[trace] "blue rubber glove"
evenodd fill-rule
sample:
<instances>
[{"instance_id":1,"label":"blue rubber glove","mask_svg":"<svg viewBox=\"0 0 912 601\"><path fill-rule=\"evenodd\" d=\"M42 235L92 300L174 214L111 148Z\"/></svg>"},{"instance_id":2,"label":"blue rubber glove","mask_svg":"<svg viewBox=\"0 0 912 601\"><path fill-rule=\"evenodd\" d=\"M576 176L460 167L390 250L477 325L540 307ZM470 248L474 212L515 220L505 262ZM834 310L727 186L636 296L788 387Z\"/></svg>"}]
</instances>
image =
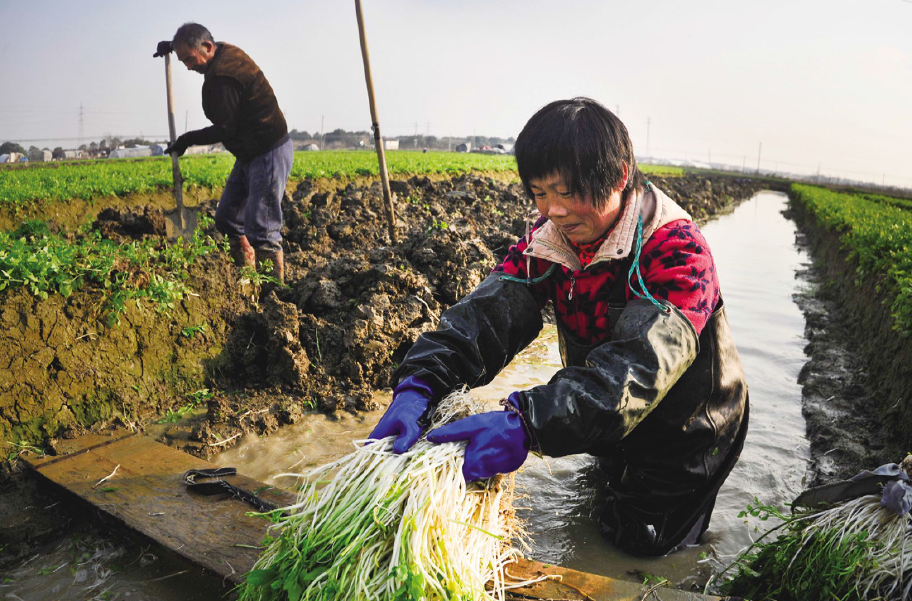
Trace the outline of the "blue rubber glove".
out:
<instances>
[{"instance_id":1,"label":"blue rubber glove","mask_svg":"<svg viewBox=\"0 0 912 601\"><path fill-rule=\"evenodd\" d=\"M427 413L429 405L433 392L429 386L413 376L409 376L397 385L394 390L393 400L385 413L370 435L371 439L381 439L391 436L397 436L393 446L393 451L400 454L411 448L420 437L424 428L419 422Z\"/></svg>"},{"instance_id":2,"label":"blue rubber glove","mask_svg":"<svg viewBox=\"0 0 912 601\"><path fill-rule=\"evenodd\" d=\"M443 426L428 433L427 438L430 442L439 443L468 440L463 467L463 475L466 482L488 478L496 474L513 472L523 464L527 457L530 446L530 439L521 417L517 412L507 410L484 413L470 416Z\"/></svg>"}]
</instances>

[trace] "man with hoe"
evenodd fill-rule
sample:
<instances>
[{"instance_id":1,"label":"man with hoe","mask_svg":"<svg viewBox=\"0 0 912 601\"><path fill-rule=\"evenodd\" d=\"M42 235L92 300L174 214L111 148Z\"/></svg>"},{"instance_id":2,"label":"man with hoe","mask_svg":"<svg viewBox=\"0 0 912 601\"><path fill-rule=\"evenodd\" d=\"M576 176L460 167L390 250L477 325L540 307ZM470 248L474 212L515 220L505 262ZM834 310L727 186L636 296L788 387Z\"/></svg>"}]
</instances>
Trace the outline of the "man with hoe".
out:
<instances>
[{"instance_id":1,"label":"man with hoe","mask_svg":"<svg viewBox=\"0 0 912 601\"><path fill-rule=\"evenodd\" d=\"M228 237L233 260L240 266L259 266L267 260L272 262L274 276L284 282L284 265L281 232L283 221L281 204L293 160L293 151L285 119L270 85L257 64L242 49L224 42L215 42L208 29L198 23L186 23L177 30L172 40L159 42L155 57L162 56L172 51L188 69L203 74L202 103L205 115L214 125L180 135L165 151L181 157L190 146L222 143L237 159L227 181L216 211L215 222L217 229Z\"/></svg>"}]
</instances>

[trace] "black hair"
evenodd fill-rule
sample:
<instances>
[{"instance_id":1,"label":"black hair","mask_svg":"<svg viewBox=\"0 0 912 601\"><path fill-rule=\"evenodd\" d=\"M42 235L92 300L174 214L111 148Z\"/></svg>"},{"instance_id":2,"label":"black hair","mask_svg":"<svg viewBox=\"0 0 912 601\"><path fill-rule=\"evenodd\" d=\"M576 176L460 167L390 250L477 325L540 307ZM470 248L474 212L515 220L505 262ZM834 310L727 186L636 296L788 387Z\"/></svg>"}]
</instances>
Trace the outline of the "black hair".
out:
<instances>
[{"instance_id":1,"label":"black hair","mask_svg":"<svg viewBox=\"0 0 912 601\"><path fill-rule=\"evenodd\" d=\"M196 49L200 47L204 41L214 43L214 38L207 28L197 23L191 22L187 22L178 28L172 40L172 47L184 46L190 49Z\"/></svg>"},{"instance_id":2,"label":"black hair","mask_svg":"<svg viewBox=\"0 0 912 601\"><path fill-rule=\"evenodd\" d=\"M532 198L531 181L559 173L573 194L588 199L596 206L600 206L623 181L623 163L628 166L628 178L623 197L643 184L643 177L636 163L632 144L625 126L613 113L594 100L584 97L551 102L533 115L518 136L514 147L520 178L528 194Z\"/></svg>"}]
</instances>

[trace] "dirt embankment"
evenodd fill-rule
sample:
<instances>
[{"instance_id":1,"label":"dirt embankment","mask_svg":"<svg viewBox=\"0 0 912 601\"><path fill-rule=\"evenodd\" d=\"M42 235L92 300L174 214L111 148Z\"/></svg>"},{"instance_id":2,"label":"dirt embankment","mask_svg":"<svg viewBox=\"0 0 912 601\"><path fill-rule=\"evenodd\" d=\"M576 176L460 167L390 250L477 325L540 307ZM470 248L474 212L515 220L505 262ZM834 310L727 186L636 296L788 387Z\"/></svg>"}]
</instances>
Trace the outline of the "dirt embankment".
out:
<instances>
[{"instance_id":1,"label":"dirt embankment","mask_svg":"<svg viewBox=\"0 0 912 601\"><path fill-rule=\"evenodd\" d=\"M205 367L217 365L219 353L235 316L250 306L236 285L236 274L222 258L206 257L192 271L194 295L187 296L168 313L161 313L148 304L129 303L118 327L107 327L101 313L104 300L100 292L77 293L68 299L55 295L41 302L23 290L5 294L0 313L0 440L43 445L55 437L70 436L117 418L123 425L132 425L173 405L176 399L205 385Z\"/></svg>"},{"instance_id":2,"label":"dirt embankment","mask_svg":"<svg viewBox=\"0 0 912 601\"><path fill-rule=\"evenodd\" d=\"M819 226L814 218L794 202L790 214L800 227L799 241L807 247L814 263L806 274L815 287L797 299L805 314L809 361L802 370L799 381L803 386L803 412L806 418L817 484L850 477L864 469L901 460L912 448L912 343L894 330L889 308L876 280L860 280L856 271L857 263L847 258L837 235Z\"/></svg>"}]
</instances>

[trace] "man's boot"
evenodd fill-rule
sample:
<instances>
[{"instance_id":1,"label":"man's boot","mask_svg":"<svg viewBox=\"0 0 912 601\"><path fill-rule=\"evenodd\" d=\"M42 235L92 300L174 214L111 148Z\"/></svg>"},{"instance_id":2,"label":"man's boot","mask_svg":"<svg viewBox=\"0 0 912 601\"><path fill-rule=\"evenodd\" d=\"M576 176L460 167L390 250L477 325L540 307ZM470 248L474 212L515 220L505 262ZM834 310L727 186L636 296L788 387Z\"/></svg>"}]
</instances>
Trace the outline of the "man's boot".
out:
<instances>
[{"instance_id":1,"label":"man's boot","mask_svg":"<svg viewBox=\"0 0 912 601\"><path fill-rule=\"evenodd\" d=\"M256 249L255 252L256 265L258 272L262 263L267 260L271 261L273 266L272 273L266 274L278 279L280 283L284 284L284 255L282 250L277 251L262 249Z\"/></svg>"},{"instance_id":2,"label":"man's boot","mask_svg":"<svg viewBox=\"0 0 912 601\"><path fill-rule=\"evenodd\" d=\"M246 237L247 236L228 236L230 256L238 267L255 267L255 252Z\"/></svg>"}]
</instances>

